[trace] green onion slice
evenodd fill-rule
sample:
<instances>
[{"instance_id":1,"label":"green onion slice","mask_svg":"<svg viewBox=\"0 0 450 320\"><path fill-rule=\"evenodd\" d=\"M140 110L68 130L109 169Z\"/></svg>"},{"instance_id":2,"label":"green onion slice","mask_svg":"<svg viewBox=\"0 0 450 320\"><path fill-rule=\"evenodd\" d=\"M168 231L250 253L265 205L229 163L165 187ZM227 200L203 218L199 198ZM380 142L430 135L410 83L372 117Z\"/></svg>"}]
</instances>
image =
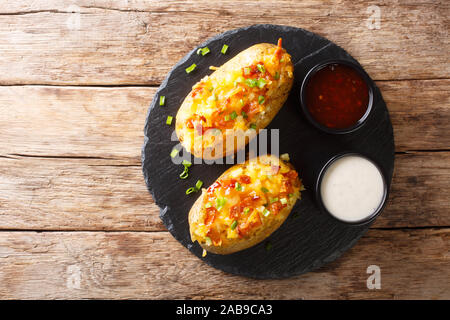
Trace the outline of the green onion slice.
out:
<instances>
[{"instance_id":1,"label":"green onion slice","mask_svg":"<svg viewBox=\"0 0 450 320\"><path fill-rule=\"evenodd\" d=\"M186 73L188 73L188 74L192 72L196 67L197 66L195 63L193 64L192 65L185 69Z\"/></svg>"},{"instance_id":2,"label":"green onion slice","mask_svg":"<svg viewBox=\"0 0 450 320\"><path fill-rule=\"evenodd\" d=\"M234 220L231 225L231 230L234 230L237 226L237 220Z\"/></svg>"},{"instance_id":3,"label":"green onion slice","mask_svg":"<svg viewBox=\"0 0 450 320\"><path fill-rule=\"evenodd\" d=\"M234 111L230 114L230 118L233 120L237 118L237 114L236 111Z\"/></svg>"},{"instance_id":4,"label":"green onion slice","mask_svg":"<svg viewBox=\"0 0 450 320\"><path fill-rule=\"evenodd\" d=\"M197 189L194 187L192 187L186 190L186 194L188 195L194 192L197 192Z\"/></svg>"},{"instance_id":5,"label":"green onion slice","mask_svg":"<svg viewBox=\"0 0 450 320\"><path fill-rule=\"evenodd\" d=\"M204 183L200 180L199 179L196 183L195 188L198 190L200 190L203 184Z\"/></svg>"},{"instance_id":6,"label":"green onion slice","mask_svg":"<svg viewBox=\"0 0 450 320\"><path fill-rule=\"evenodd\" d=\"M263 187L261 187L261 191L265 192L263 193L268 193L269 191L267 188Z\"/></svg>"},{"instance_id":7,"label":"green onion slice","mask_svg":"<svg viewBox=\"0 0 450 320\"><path fill-rule=\"evenodd\" d=\"M216 207L219 212L225 205L227 201L225 198L217 198L216 201Z\"/></svg>"},{"instance_id":8,"label":"green onion slice","mask_svg":"<svg viewBox=\"0 0 450 320\"><path fill-rule=\"evenodd\" d=\"M193 164L191 162L187 160L183 160L182 162L182 166L183 164L185 167L189 167Z\"/></svg>"},{"instance_id":9,"label":"green onion slice","mask_svg":"<svg viewBox=\"0 0 450 320\"><path fill-rule=\"evenodd\" d=\"M249 87L256 87L257 85L257 80L253 79L246 79L245 82Z\"/></svg>"},{"instance_id":10,"label":"green onion slice","mask_svg":"<svg viewBox=\"0 0 450 320\"><path fill-rule=\"evenodd\" d=\"M189 174L188 173L188 167L185 167L183 171L179 176L181 179L185 179L187 178Z\"/></svg>"},{"instance_id":11,"label":"green onion slice","mask_svg":"<svg viewBox=\"0 0 450 320\"><path fill-rule=\"evenodd\" d=\"M270 213L271 212L267 209L264 209L263 214L266 218Z\"/></svg>"},{"instance_id":12,"label":"green onion slice","mask_svg":"<svg viewBox=\"0 0 450 320\"><path fill-rule=\"evenodd\" d=\"M281 198L280 200L281 204L285 205L286 203L287 205L287 201L288 202L286 198Z\"/></svg>"},{"instance_id":13,"label":"green onion slice","mask_svg":"<svg viewBox=\"0 0 450 320\"><path fill-rule=\"evenodd\" d=\"M212 241L209 237L205 237L206 244L209 246L212 244Z\"/></svg>"},{"instance_id":14,"label":"green onion slice","mask_svg":"<svg viewBox=\"0 0 450 320\"><path fill-rule=\"evenodd\" d=\"M160 106L164 106L165 104L165 96L160 96L159 106L160 104Z\"/></svg>"},{"instance_id":15,"label":"green onion slice","mask_svg":"<svg viewBox=\"0 0 450 320\"><path fill-rule=\"evenodd\" d=\"M209 202L205 204L205 208L209 208L212 207L212 204Z\"/></svg>"},{"instance_id":16,"label":"green onion slice","mask_svg":"<svg viewBox=\"0 0 450 320\"><path fill-rule=\"evenodd\" d=\"M270 200L270 202L271 204L278 201L280 199L276 198L274 198Z\"/></svg>"},{"instance_id":17,"label":"green onion slice","mask_svg":"<svg viewBox=\"0 0 450 320\"><path fill-rule=\"evenodd\" d=\"M238 182L236 182L235 185L235 189L238 191L242 191L242 185Z\"/></svg>"},{"instance_id":18,"label":"green onion slice","mask_svg":"<svg viewBox=\"0 0 450 320\"><path fill-rule=\"evenodd\" d=\"M250 208L246 207L245 207L243 211L244 214L248 214L250 212Z\"/></svg>"},{"instance_id":19,"label":"green onion slice","mask_svg":"<svg viewBox=\"0 0 450 320\"><path fill-rule=\"evenodd\" d=\"M254 123L250 124L250 128L254 130L256 130L256 124L252 124Z\"/></svg>"},{"instance_id":20,"label":"green onion slice","mask_svg":"<svg viewBox=\"0 0 450 320\"><path fill-rule=\"evenodd\" d=\"M265 101L265 97L261 95L258 97L258 102L259 104L263 104Z\"/></svg>"},{"instance_id":21,"label":"green onion slice","mask_svg":"<svg viewBox=\"0 0 450 320\"><path fill-rule=\"evenodd\" d=\"M180 151L175 148L171 151L170 155L172 159L173 158L177 156L179 152Z\"/></svg>"},{"instance_id":22,"label":"green onion slice","mask_svg":"<svg viewBox=\"0 0 450 320\"><path fill-rule=\"evenodd\" d=\"M172 123L173 117L172 116L168 116L166 122L167 125L171 125Z\"/></svg>"},{"instance_id":23,"label":"green onion slice","mask_svg":"<svg viewBox=\"0 0 450 320\"><path fill-rule=\"evenodd\" d=\"M265 73L265 69L264 65L258 64L257 65L258 70L262 73Z\"/></svg>"},{"instance_id":24,"label":"green onion slice","mask_svg":"<svg viewBox=\"0 0 450 320\"><path fill-rule=\"evenodd\" d=\"M261 78L257 80L257 86L261 89L266 85L267 81L264 79Z\"/></svg>"},{"instance_id":25,"label":"green onion slice","mask_svg":"<svg viewBox=\"0 0 450 320\"><path fill-rule=\"evenodd\" d=\"M276 72L274 76L274 79L277 80L281 77L280 76L278 72Z\"/></svg>"},{"instance_id":26,"label":"green onion slice","mask_svg":"<svg viewBox=\"0 0 450 320\"><path fill-rule=\"evenodd\" d=\"M248 116L247 113L243 111L242 110L241 114L245 120L246 118L247 120Z\"/></svg>"},{"instance_id":27,"label":"green onion slice","mask_svg":"<svg viewBox=\"0 0 450 320\"><path fill-rule=\"evenodd\" d=\"M225 44L224 44L221 50L222 55L223 54L226 54L227 51L229 46Z\"/></svg>"}]
</instances>

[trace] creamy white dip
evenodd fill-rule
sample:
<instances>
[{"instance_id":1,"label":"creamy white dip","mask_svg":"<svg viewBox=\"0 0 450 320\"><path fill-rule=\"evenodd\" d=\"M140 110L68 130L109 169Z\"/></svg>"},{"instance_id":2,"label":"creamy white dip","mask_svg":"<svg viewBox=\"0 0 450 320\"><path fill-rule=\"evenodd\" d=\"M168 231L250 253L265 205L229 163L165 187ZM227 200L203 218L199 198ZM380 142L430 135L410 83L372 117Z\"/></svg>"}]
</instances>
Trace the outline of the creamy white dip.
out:
<instances>
[{"instance_id":1,"label":"creamy white dip","mask_svg":"<svg viewBox=\"0 0 450 320\"><path fill-rule=\"evenodd\" d=\"M356 222L361 221L371 216L379 207L384 197L384 185L382 176L378 168L370 161L362 157L355 155L349 155L338 159L331 164L326 170L321 181L320 190L322 201L325 207L332 215L341 220L348 222Z\"/></svg>"}]
</instances>

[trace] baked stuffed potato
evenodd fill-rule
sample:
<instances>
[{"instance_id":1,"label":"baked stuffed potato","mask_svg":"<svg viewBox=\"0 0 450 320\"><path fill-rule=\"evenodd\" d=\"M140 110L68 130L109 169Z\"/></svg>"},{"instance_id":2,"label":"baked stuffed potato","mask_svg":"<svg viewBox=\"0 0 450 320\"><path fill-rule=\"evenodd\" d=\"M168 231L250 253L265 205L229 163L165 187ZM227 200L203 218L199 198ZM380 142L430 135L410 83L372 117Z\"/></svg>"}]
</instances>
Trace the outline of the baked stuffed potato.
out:
<instances>
[{"instance_id":1,"label":"baked stuffed potato","mask_svg":"<svg viewBox=\"0 0 450 320\"><path fill-rule=\"evenodd\" d=\"M296 171L291 164L271 155L266 155L255 158L244 163L233 166L222 174L207 190L203 189L201 195L194 204L189 213L190 236L193 242L197 241L208 252L219 254L230 254L251 247L262 241L279 228L288 216L297 200L301 197L300 193L302 186Z\"/></svg>"},{"instance_id":2,"label":"baked stuffed potato","mask_svg":"<svg viewBox=\"0 0 450 320\"><path fill-rule=\"evenodd\" d=\"M293 83L293 66L290 55L282 48L280 39L277 46L269 43L256 44L241 52L223 65L210 75L205 77L193 86L192 90L184 100L176 116L176 133L183 147L197 157L209 160L221 158L229 155L244 147L257 132L268 125L281 108L286 100Z\"/></svg>"}]
</instances>

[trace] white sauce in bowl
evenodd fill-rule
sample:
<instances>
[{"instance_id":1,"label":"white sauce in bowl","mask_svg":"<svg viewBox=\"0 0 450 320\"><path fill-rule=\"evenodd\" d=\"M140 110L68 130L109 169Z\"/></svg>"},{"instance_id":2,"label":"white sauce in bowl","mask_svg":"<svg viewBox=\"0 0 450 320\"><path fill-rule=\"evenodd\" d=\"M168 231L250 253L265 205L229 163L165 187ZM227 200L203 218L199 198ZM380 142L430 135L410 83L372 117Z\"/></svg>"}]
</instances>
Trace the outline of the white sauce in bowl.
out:
<instances>
[{"instance_id":1,"label":"white sauce in bowl","mask_svg":"<svg viewBox=\"0 0 450 320\"><path fill-rule=\"evenodd\" d=\"M326 170L321 181L320 188L320 194L323 203L328 212L340 220L348 222L357 222L362 221L372 216L377 210L384 199L385 189L382 175L377 167L370 161L360 156L354 155L348 155L338 159L331 163Z\"/></svg>"}]
</instances>

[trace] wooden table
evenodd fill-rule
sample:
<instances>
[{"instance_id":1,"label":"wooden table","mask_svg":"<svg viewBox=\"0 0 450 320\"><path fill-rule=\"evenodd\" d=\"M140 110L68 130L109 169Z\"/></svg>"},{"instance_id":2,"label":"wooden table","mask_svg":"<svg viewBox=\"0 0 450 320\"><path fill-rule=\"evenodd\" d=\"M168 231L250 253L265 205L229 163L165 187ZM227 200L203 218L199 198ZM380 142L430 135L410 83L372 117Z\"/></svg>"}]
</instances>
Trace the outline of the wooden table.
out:
<instances>
[{"instance_id":1,"label":"wooden table","mask_svg":"<svg viewBox=\"0 0 450 320\"><path fill-rule=\"evenodd\" d=\"M165 1L123 0L39 1L26 0L3 3L0 10L0 299L58 298L168 299L173 298L254 299L401 298L450 299L450 238L450 106L449 23L450 9L448 1L377 1L375 9L362 1L216 1ZM341 46L361 62L380 88L388 106L395 132L396 164L389 206L365 236L338 260L310 273L292 279L260 281L229 275L205 265L172 238L159 219L159 211L146 189L141 171L140 156L146 112L156 89L172 66L191 49L211 36L226 30L258 23L273 23L302 27L324 36ZM378 265L381 271L381 289L367 289L368 265ZM381 18L380 25L374 24L378 11Z\"/></svg>"}]
</instances>

